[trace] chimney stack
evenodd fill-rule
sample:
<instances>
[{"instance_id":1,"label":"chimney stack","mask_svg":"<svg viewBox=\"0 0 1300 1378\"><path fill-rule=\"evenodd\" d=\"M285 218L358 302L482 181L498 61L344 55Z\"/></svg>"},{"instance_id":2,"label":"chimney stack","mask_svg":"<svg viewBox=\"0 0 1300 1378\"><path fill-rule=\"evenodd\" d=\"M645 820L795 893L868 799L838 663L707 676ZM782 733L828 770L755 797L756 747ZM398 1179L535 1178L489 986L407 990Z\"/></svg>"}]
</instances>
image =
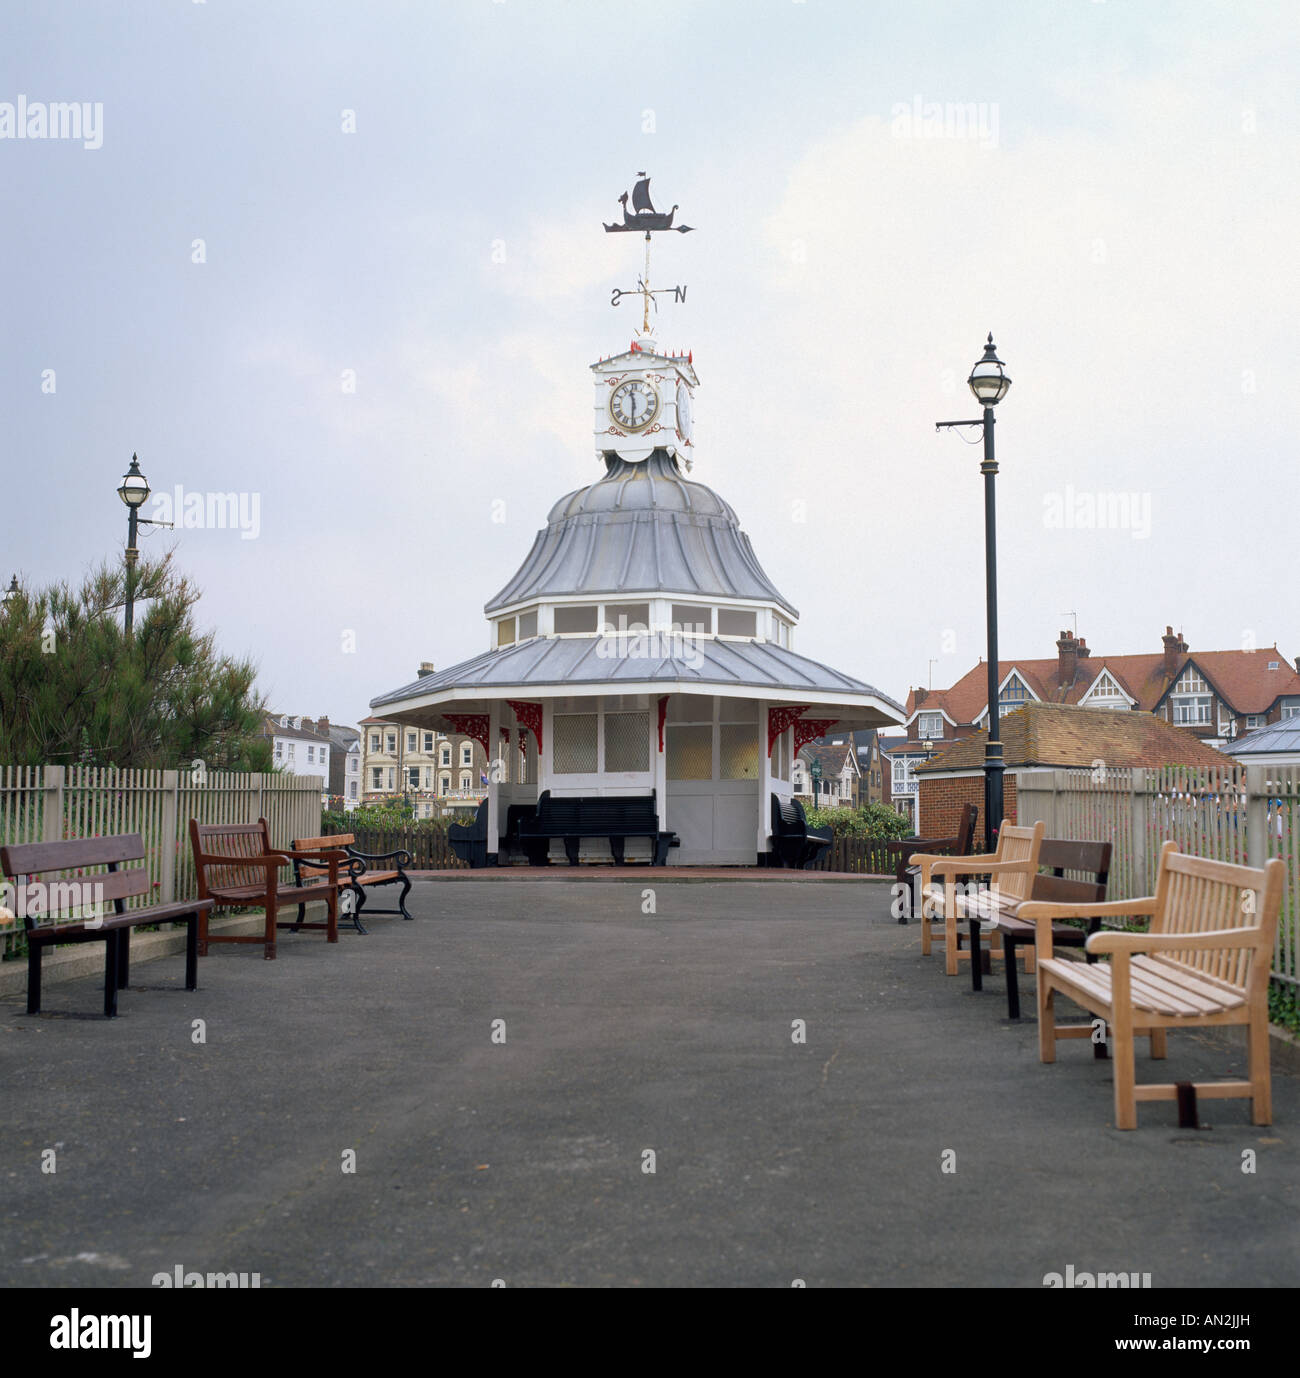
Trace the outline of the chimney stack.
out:
<instances>
[{"instance_id":1,"label":"chimney stack","mask_svg":"<svg viewBox=\"0 0 1300 1378\"><path fill-rule=\"evenodd\" d=\"M927 699L929 691L925 688L917 688L913 690L914 705L919 708Z\"/></svg>"},{"instance_id":2,"label":"chimney stack","mask_svg":"<svg viewBox=\"0 0 1300 1378\"><path fill-rule=\"evenodd\" d=\"M417 675L418 678L426 677L434 672L435 666L433 662L426 661L421 663Z\"/></svg>"},{"instance_id":3,"label":"chimney stack","mask_svg":"<svg viewBox=\"0 0 1300 1378\"><path fill-rule=\"evenodd\" d=\"M1081 643L1077 641L1072 632L1063 629L1057 642L1058 654L1058 685L1066 689L1076 681L1077 664Z\"/></svg>"},{"instance_id":4,"label":"chimney stack","mask_svg":"<svg viewBox=\"0 0 1300 1378\"><path fill-rule=\"evenodd\" d=\"M318 717L316 730L321 736L329 736L330 725L329 718L325 715Z\"/></svg>"},{"instance_id":5,"label":"chimney stack","mask_svg":"<svg viewBox=\"0 0 1300 1378\"><path fill-rule=\"evenodd\" d=\"M1180 655L1187 652L1190 647L1183 641L1181 633L1174 635L1171 626L1167 626L1162 640L1164 651L1163 670L1166 675L1171 677L1177 672Z\"/></svg>"}]
</instances>

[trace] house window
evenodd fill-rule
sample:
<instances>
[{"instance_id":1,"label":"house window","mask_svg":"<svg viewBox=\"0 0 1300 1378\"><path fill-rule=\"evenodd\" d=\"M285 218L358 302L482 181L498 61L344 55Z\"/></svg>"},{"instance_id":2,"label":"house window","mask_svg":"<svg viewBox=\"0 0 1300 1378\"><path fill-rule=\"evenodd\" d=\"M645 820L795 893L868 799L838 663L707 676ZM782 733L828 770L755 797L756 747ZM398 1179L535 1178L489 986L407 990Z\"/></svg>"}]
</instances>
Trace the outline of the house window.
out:
<instances>
[{"instance_id":1,"label":"house window","mask_svg":"<svg viewBox=\"0 0 1300 1378\"><path fill-rule=\"evenodd\" d=\"M471 775L467 772L462 772L460 779L460 788L462 792L469 792L471 788Z\"/></svg>"},{"instance_id":2,"label":"house window","mask_svg":"<svg viewBox=\"0 0 1300 1378\"><path fill-rule=\"evenodd\" d=\"M383 773L382 768L377 767L372 769L372 788L376 791L382 790L382 781Z\"/></svg>"},{"instance_id":3,"label":"house window","mask_svg":"<svg viewBox=\"0 0 1300 1378\"><path fill-rule=\"evenodd\" d=\"M296 744L293 742L288 742L287 749L288 758L291 760L295 759Z\"/></svg>"},{"instance_id":4,"label":"house window","mask_svg":"<svg viewBox=\"0 0 1300 1378\"><path fill-rule=\"evenodd\" d=\"M1283 702L1280 711L1280 718L1283 720L1300 717L1300 701Z\"/></svg>"},{"instance_id":5,"label":"house window","mask_svg":"<svg viewBox=\"0 0 1300 1378\"><path fill-rule=\"evenodd\" d=\"M462 745L461 756L462 766L467 766L472 764L472 746L467 743Z\"/></svg>"},{"instance_id":6,"label":"house window","mask_svg":"<svg viewBox=\"0 0 1300 1378\"><path fill-rule=\"evenodd\" d=\"M358 784L355 780L350 782L349 787L349 796L351 800L356 800L358 796Z\"/></svg>"},{"instance_id":7,"label":"house window","mask_svg":"<svg viewBox=\"0 0 1300 1378\"><path fill-rule=\"evenodd\" d=\"M432 788L432 771L431 767L427 766L424 769L424 787L426 790Z\"/></svg>"},{"instance_id":8,"label":"house window","mask_svg":"<svg viewBox=\"0 0 1300 1378\"><path fill-rule=\"evenodd\" d=\"M451 763L451 749L449 745L444 745L441 751L440 765L448 767Z\"/></svg>"},{"instance_id":9,"label":"house window","mask_svg":"<svg viewBox=\"0 0 1300 1378\"><path fill-rule=\"evenodd\" d=\"M370 749L372 753L378 753L380 749L380 736L378 732L372 732L370 735Z\"/></svg>"},{"instance_id":10,"label":"house window","mask_svg":"<svg viewBox=\"0 0 1300 1378\"><path fill-rule=\"evenodd\" d=\"M395 769L389 766L387 773L387 788L391 791L395 789Z\"/></svg>"},{"instance_id":11,"label":"house window","mask_svg":"<svg viewBox=\"0 0 1300 1378\"><path fill-rule=\"evenodd\" d=\"M1258 728L1264 725L1264 719L1263 715L1247 715L1246 720L1246 728L1250 729Z\"/></svg>"},{"instance_id":12,"label":"house window","mask_svg":"<svg viewBox=\"0 0 1300 1378\"><path fill-rule=\"evenodd\" d=\"M426 731L423 735L424 744L423 749L425 753L432 753L434 749L434 733Z\"/></svg>"},{"instance_id":13,"label":"house window","mask_svg":"<svg viewBox=\"0 0 1300 1378\"><path fill-rule=\"evenodd\" d=\"M448 794L451 788L450 781L450 777L446 775L441 775L439 785L439 790L441 794Z\"/></svg>"},{"instance_id":14,"label":"house window","mask_svg":"<svg viewBox=\"0 0 1300 1378\"><path fill-rule=\"evenodd\" d=\"M914 770L916 762L919 758L908 756L895 756L892 760L892 788L895 795L910 795L916 793L917 785Z\"/></svg>"},{"instance_id":15,"label":"house window","mask_svg":"<svg viewBox=\"0 0 1300 1378\"><path fill-rule=\"evenodd\" d=\"M918 734L920 738L925 739L943 737L943 719L941 713L923 713L918 716Z\"/></svg>"},{"instance_id":16,"label":"house window","mask_svg":"<svg viewBox=\"0 0 1300 1378\"><path fill-rule=\"evenodd\" d=\"M387 734L387 750L388 754L396 754L397 748L397 736L396 732L391 732Z\"/></svg>"},{"instance_id":17,"label":"house window","mask_svg":"<svg viewBox=\"0 0 1300 1378\"><path fill-rule=\"evenodd\" d=\"M308 743L307 750L307 763L314 763L314 745Z\"/></svg>"},{"instance_id":18,"label":"house window","mask_svg":"<svg viewBox=\"0 0 1300 1378\"><path fill-rule=\"evenodd\" d=\"M999 716L1003 717L1025 705L1030 697L1029 691L1023 682L1017 676L1013 676L999 693Z\"/></svg>"},{"instance_id":19,"label":"house window","mask_svg":"<svg viewBox=\"0 0 1300 1378\"><path fill-rule=\"evenodd\" d=\"M406 747L408 754L416 752L417 734L413 730L407 733L407 745Z\"/></svg>"},{"instance_id":20,"label":"house window","mask_svg":"<svg viewBox=\"0 0 1300 1378\"><path fill-rule=\"evenodd\" d=\"M1177 725L1209 725L1212 700L1211 696L1184 696L1172 699L1173 716L1172 721Z\"/></svg>"},{"instance_id":21,"label":"house window","mask_svg":"<svg viewBox=\"0 0 1300 1378\"><path fill-rule=\"evenodd\" d=\"M418 790L419 786L419 767L410 767L408 770L408 780L409 788Z\"/></svg>"},{"instance_id":22,"label":"house window","mask_svg":"<svg viewBox=\"0 0 1300 1378\"><path fill-rule=\"evenodd\" d=\"M276 740L275 745L275 758L280 761L283 757L283 742L279 740Z\"/></svg>"}]
</instances>

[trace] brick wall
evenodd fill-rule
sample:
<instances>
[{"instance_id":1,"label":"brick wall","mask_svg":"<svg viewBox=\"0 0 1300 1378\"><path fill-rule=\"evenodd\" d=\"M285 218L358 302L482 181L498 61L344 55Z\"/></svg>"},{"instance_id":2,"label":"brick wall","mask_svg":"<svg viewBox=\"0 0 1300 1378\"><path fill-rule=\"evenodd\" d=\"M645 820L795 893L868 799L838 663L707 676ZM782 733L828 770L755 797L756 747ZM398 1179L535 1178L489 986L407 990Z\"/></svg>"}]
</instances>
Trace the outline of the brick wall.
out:
<instances>
[{"instance_id":1,"label":"brick wall","mask_svg":"<svg viewBox=\"0 0 1300 1378\"><path fill-rule=\"evenodd\" d=\"M935 777L919 776L921 835L933 837L953 837L959 828L962 809L967 804L975 804L979 811L976 827L977 845L982 847L985 834L984 803L984 779L982 774L976 776L950 777ZM1017 780L1014 772L1008 769L1003 775L1004 813L1007 820L1013 823L1017 820Z\"/></svg>"}]
</instances>

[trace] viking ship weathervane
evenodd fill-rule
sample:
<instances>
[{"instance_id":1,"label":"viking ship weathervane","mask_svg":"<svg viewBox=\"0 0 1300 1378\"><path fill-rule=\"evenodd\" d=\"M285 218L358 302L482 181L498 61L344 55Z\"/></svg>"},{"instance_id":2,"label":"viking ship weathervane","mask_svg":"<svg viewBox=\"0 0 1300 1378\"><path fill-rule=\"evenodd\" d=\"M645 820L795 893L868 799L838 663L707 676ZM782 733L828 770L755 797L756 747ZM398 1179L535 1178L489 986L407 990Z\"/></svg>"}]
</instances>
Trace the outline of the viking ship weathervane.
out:
<instances>
[{"instance_id":1,"label":"viking ship weathervane","mask_svg":"<svg viewBox=\"0 0 1300 1378\"><path fill-rule=\"evenodd\" d=\"M641 170L630 194L634 214L628 214L629 195L626 191L618 198L623 210L623 224L604 224L604 230L609 233L644 231L646 243L646 261L644 274L635 289L613 289L611 305L617 306L623 295L640 295L644 302L642 334L650 334L650 309L653 302L657 313L657 294L672 292L676 301L685 302L686 286L651 290L649 263L652 231L691 232L695 227L672 224L679 205L674 204L671 210L665 213L656 211L650 198L649 187L650 177Z\"/></svg>"}]
</instances>

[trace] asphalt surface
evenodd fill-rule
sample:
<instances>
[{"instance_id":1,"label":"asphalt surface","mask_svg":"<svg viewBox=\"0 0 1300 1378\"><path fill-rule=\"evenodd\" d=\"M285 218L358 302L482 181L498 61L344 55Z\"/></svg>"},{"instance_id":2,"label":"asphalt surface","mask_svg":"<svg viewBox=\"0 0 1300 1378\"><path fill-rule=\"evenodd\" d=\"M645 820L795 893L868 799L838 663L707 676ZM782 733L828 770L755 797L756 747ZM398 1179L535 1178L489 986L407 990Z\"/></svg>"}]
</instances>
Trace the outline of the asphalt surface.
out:
<instances>
[{"instance_id":1,"label":"asphalt surface","mask_svg":"<svg viewBox=\"0 0 1300 1378\"><path fill-rule=\"evenodd\" d=\"M1202 1102L1203 1131L1179 1131L1172 1102L1141 1106L1137 1132L1112 1130L1110 1068L1079 1041L1060 1045L1055 1066L1038 1064L1034 1018L1008 1024L999 974L978 994L920 954L918 929L891 921L886 886L658 885L651 916L636 885L575 883L478 887L419 882L410 895L414 922L375 917L369 935L282 934L278 961L232 946L200 961L200 991L184 992L182 957L138 964L116 1022L98 1019L99 983L90 977L47 990L47 1013L28 1019L19 996L1 1002L0 1281L9 1286L142 1286L164 1270L260 1273L262 1286L442 1285L697 1286L1042 1286L1045 1274L1065 1269L1149 1273L1154 1287L1294 1286L1300 1259L1300 1079L1274 1062L1274 1128L1251 1127L1247 1101ZM1240 1074L1243 1055L1209 1034L1174 1034L1159 1077L1140 1051L1138 1079L1178 1080ZM192 1019L205 1020L206 1043L193 1042Z\"/></svg>"}]
</instances>

